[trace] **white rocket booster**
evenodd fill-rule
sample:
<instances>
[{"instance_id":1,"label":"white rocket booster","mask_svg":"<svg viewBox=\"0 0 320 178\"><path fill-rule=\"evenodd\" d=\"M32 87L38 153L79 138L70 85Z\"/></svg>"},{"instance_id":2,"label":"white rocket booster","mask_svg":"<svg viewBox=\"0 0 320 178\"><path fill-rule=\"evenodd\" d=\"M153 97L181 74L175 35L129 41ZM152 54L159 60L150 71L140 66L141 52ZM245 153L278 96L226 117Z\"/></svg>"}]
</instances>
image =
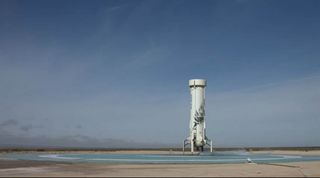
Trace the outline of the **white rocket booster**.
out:
<instances>
[{"instance_id":1,"label":"white rocket booster","mask_svg":"<svg viewBox=\"0 0 320 178\"><path fill-rule=\"evenodd\" d=\"M183 148L183 152L186 145L190 144L191 148L191 152L194 152L194 148L195 146L197 150L199 150L203 151L203 147L206 145L210 145L210 150L212 153L212 141L206 137L205 118L204 120L205 114L205 94L206 80L200 79L191 79L193 80L189 80L189 84L191 96L191 101L190 122L190 135L185 141L184 139Z\"/></svg>"}]
</instances>

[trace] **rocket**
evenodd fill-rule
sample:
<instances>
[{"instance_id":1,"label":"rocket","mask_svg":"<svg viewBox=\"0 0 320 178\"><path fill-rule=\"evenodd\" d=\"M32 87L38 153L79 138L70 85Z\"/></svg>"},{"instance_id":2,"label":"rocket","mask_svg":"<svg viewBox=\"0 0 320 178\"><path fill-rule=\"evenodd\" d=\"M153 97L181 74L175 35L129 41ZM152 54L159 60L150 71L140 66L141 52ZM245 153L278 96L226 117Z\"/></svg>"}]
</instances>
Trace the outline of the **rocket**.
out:
<instances>
[{"instance_id":1,"label":"rocket","mask_svg":"<svg viewBox=\"0 0 320 178\"><path fill-rule=\"evenodd\" d=\"M190 131L190 134L188 138L183 141L183 153L184 151L186 146L190 144L192 154L194 152L194 148L195 148L199 151L203 151L205 145L209 145L210 147L210 152L212 152L212 140L208 139L206 135L205 116L205 94L206 80L200 79L191 79L193 80L189 80L189 85L191 96L191 100L190 121L189 127Z\"/></svg>"}]
</instances>

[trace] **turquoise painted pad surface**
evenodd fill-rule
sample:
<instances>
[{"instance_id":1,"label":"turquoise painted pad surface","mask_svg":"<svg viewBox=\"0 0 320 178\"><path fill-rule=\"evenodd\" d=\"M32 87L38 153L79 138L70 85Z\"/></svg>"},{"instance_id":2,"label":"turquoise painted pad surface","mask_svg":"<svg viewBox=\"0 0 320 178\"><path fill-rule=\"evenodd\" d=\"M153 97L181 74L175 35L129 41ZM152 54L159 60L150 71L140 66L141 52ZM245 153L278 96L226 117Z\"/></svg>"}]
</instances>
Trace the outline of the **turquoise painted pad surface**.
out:
<instances>
[{"instance_id":1,"label":"turquoise painted pad surface","mask_svg":"<svg viewBox=\"0 0 320 178\"><path fill-rule=\"evenodd\" d=\"M245 152L217 152L213 153L206 153L198 155L190 155L172 154L168 155L158 154L130 154L96 153L82 153L77 154L69 153L57 154L41 153L43 154L35 153L14 153L2 154L2 157L13 159L22 160L37 160L54 161L77 162L107 163L132 164L148 164L152 163L157 164L222 164L241 163L245 163L249 161L256 163L281 163L290 162L313 161L320 161L320 156L309 156L287 155L263 154L253 154Z\"/></svg>"}]
</instances>

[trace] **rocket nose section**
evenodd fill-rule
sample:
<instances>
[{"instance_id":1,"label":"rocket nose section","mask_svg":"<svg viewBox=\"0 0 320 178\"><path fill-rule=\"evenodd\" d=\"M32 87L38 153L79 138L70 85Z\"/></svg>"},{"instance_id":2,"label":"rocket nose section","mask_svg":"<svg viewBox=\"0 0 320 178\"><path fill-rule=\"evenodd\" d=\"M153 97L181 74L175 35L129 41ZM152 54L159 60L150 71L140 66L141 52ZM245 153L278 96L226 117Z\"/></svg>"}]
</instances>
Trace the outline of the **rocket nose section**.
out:
<instances>
[{"instance_id":1,"label":"rocket nose section","mask_svg":"<svg viewBox=\"0 0 320 178\"><path fill-rule=\"evenodd\" d=\"M189 81L189 87L196 86L200 86L205 87L206 85L206 80L202 79L192 79L190 80Z\"/></svg>"}]
</instances>

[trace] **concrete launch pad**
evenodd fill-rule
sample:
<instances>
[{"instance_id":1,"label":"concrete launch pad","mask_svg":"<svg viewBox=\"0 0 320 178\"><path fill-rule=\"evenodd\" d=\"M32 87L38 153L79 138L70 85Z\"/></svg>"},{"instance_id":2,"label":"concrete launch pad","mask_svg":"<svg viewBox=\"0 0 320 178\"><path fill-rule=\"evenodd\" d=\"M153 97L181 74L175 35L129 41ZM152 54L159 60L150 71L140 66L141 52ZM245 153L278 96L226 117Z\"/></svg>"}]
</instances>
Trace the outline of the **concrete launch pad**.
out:
<instances>
[{"instance_id":1,"label":"concrete launch pad","mask_svg":"<svg viewBox=\"0 0 320 178\"><path fill-rule=\"evenodd\" d=\"M246 163L284 163L291 162L314 161L320 161L320 155L315 156L313 155L287 155L279 154L261 153L235 152L215 152L213 153L202 153L194 155L172 154L125 154L103 153L62 153L58 154L38 153L18 153L4 154L3 156L7 158L18 160L27 160L50 161L59 161L77 163L100 163L133 164L223 164Z\"/></svg>"},{"instance_id":2,"label":"concrete launch pad","mask_svg":"<svg viewBox=\"0 0 320 178\"><path fill-rule=\"evenodd\" d=\"M162 151L152 151L139 150L135 151L78 151L72 152L68 151L22 152L0 153L0 177L21 176L35 177L40 176L83 176L87 177L92 176L114 177L118 176L123 177L131 176L142 177L167 177L165 176L173 177L177 176L182 177L212 177L216 176L221 177L225 176L230 177L251 176L258 177L263 176L275 177L273 176L299 177L320 176L320 151L317 150L313 151L257 151L247 152L243 151L229 152L214 152L214 154L207 153L199 155L184 155L180 152ZM251 162L249 164L248 157Z\"/></svg>"}]
</instances>

